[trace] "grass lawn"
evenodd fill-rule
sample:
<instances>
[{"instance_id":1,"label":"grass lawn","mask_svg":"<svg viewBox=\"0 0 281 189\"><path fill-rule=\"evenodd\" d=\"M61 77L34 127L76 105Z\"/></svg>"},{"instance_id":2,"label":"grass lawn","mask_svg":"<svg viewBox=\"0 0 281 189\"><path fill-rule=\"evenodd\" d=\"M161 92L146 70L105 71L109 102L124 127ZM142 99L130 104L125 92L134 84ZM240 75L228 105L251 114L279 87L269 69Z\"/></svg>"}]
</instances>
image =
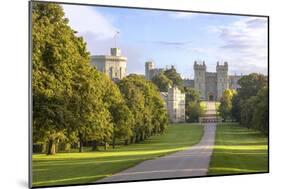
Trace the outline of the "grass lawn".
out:
<instances>
[{"instance_id":1,"label":"grass lawn","mask_svg":"<svg viewBox=\"0 0 281 189\"><path fill-rule=\"evenodd\" d=\"M114 149L110 149L106 151L75 153L59 153L53 156L48 156L44 154L37 154L32 156L33 162L33 186L60 185L86 183L90 183L107 176L133 166L143 161L164 155L170 153L183 150L199 142L203 134L203 125L187 124L177 124L168 127L166 134L159 136L154 136L142 143L134 144L126 146L118 146Z\"/></svg>"},{"instance_id":2,"label":"grass lawn","mask_svg":"<svg viewBox=\"0 0 281 189\"><path fill-rule=\"evenodd\" d=\"M201 101L200 103L200 107L204 110L208 109L207 108L207 106L206 101Z\"/></svg>"},{"instance_id":3,"label":"grass lawn","mask_svg":"<svg viewBox=\"0 0 281 189\"><path fill-rule=\"evenodd\" d=\"M268 148L267 137L259 133L260 132L245 128L233 123L226 123L222 124L218 124L216 134L216 140L214 149L210 164L208 175L219 175L232 174L245 173L264 172L268 172Z\"/></svg>"}]
</instances>

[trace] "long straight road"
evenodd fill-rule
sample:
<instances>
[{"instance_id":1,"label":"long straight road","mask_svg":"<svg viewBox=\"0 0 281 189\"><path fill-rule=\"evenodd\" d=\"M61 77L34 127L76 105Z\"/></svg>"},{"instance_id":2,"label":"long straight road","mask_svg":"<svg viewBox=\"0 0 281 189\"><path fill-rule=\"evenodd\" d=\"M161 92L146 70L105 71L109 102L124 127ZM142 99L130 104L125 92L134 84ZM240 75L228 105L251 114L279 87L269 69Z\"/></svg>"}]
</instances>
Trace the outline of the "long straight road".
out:
<instances>
[{"instance_id":1,"label":"long straight road","mask_svg":"<svg viewBox=\"0 0 281 189\"><path fill-rule=\"evenodd\" d=\"M213 150L212 148L215 141L215 137L216 123L206 123L204 127L204 134L202 138L199 143L191 147L186 150L178 152L168 155L151 160L145 161L133 167L113 175L105 178L96 182L105 182L139 180L152 179L169 178L184 177L199 176L203 176L207 174L208 169L211 155Z\"/></svg>"}]
</instances>

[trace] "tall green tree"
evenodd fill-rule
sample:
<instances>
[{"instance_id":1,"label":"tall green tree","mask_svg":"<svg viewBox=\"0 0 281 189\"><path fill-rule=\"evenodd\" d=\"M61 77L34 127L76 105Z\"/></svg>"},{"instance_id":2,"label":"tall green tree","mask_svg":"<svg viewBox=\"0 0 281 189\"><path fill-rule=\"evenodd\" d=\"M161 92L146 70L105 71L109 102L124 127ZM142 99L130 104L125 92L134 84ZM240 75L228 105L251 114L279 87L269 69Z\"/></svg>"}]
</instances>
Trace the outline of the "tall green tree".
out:
<instances>
[{"instance_id":1,"label":"tall green tree","mask_svg":"<svg viewBox=\"0 0 281 189\"><path fill-rule=\"evenodd\" d=\"M82 38L76 36L76 32L69 27L68 20L64 16L63 8L58 4L34 2L32 5L32 80L33 102L33 136L34 142L44 141L49 144L48 154L54 154L56 151L55 147L58 142L69 136L78 136L81 145L84 140L97 135L104 135L104 133L99 132L101 127L107 128L110 124L109 119L110 114L103 104L101 99L102 91L95 87L102 79L99 73L89 65L90 57L86 49L86 45Z\"/></svg>"},{"instance_id":2,"label":"tall green tree","mask_svg":"<svg viewBox=\"0 0 281 189\"><path fill-rule=\"evenodd\" d=\"M103 87L104 75L89 66L85 66L79 73L78 71L73 84L73 95L68 99L70 100L68 108L72 111L73 115L73 120L72 124L67 128L74 132L75 132L79 140L79 151L83 153L83 146L84 142L89 141L103 141L111 137L113 130L113 126L111 122L111 114L103 100L104 95Z\"/></svg>"},{"instance_id":3,"label":"tall green tree","mask_svg":"<svg viewBox=\"0 0 281 189\"><path fill-rule=\"evenodd\" d=\"M238 94L241 99L246 99L252 96L256 96L259 90L264 87L267 86L267 77L262 74L253 73L245 76L244 76L240 79L239 79L238 83L240 86L240 88L238 90Z\"/></svg>"},{"instance_id":4,"label":"tall green tree","mask_svg":"<svg viewBox=\"0 0 281 189\"><path fill-rule=\"evenodd\" d=\"M132 113L134 118L133 135L131 138L131 142L138 142L143 140L148 137L152 134L156 133L163 132L166 127L168 119L167 118L167 112L165 108L164 103L161 97L159 92L156 87L152 82L145 80L144 77L132 74L121 80L118 85L127 105Z\"/></svg>"},{"instance_id":5,"label":"tall green tree","mask_svg":"<svg viewBox=\"0 0 281 189\"><path fill-rule=\"evenodd\" d=\"M253 73L247 76L243 76L237 83L241 86L238 90L237 95L234 96L232 100L232 116L243 125L246 127L251 128L257 129L267 134L268 130L268 94L267 77L261 74Z\"/></svg>"},{"instance_id":6,"label":"tall green tree","mask_svg":"<svg viewBox=\"0 0 281 189\"><path fill-rule=\"evenodd\" d=\"M170 80L172 81L172 85L175 86L176 86L180 89L183 90L183 80L180 75L176 70L174 67L171 68L164 71L164 75Z\"/></svg>"},{"instance_id":7,"label":"tall green tree","mask_svg":"<svg viewBox=\"0 0 281 189\"><path fill-rule=\"evenodd\" d=\"M60 6L53 4L33 3L32 16L32 79L33 101L33 136L35 141L42 140L47 140L49 144L48 154L55 154L55 144L64 136L65 126L69 120L65 115L69 115L66 102L67 96L70 96L72 92L71 88L72 72L72 64L75 59L88 59L88 55L84 56L78 53L76 43L82 42L73 35L72 36L73 31L67 26L67 20L63 18L64 14ZM64 48L64 45L69 47L71 48ZM73 53L77 57L73 58ZM78 42L72 42L76 40Z\"/></svg>"},{"instance_id":8,"label":"tall green tree","mask_svg":"<svg viewBox=\"0 0 281 189\"><path fill-rule=\"evenodd\" d=\"M231 118L232 120L232 99L233 97L236 93L236 91L231 89L226 89L223 93L222 97L220 101L219 111L220 115L223 119L224 120Z\"/></svg>"},{"instance_id":9,"label":"tall green tree","mask_svg":"<svg viewBox=\"0 0 281 189\"><path fill-rule=\"evenodd\" d=\"M184 92L185 90L186 101L187 103L192 102L200 102L200 96L198 92L199 91L197 91L193 88L189 88L185 87Z\"/></svg>"},{"instance_id":10,"label":"tall green tree","mask_svg":"<svg viewBox=\"0 0 281 189\"><path fill-rule=\"evenodd\" d=\"M163 92L167 92L169 87L171 87L173 85L173 81L168 78L162 71L161 73L160 73L152 78L152 82L158 87L159 91Z\"/></svg>"},{"instance_id":11,"label":"tall green tree","mask_svg":"<svg viewBox=\"0 0 281 189\"><path fill-rule=\"evenodd\" d=\"M269 117L268 94L268 89L269 88L265 87L261 89L260 89L257 95L256 107L253 114L252 123L254 128L260 130L265 134L268 135L269 121Z\"/></svg>"},{"instance_id":12,"label":"tall green tree","mask_svg":"<svg viewBox=\"0 0 281 189\"><path fill-rule=\"evenodd\" d=\"M186 121L191 122L197 122L199 121L199 117L203 115L204 111L202 107L200 105L200 96L198 92L195 89L191 88L184 88L185 94L185 109Z\"/></svg>"},{"instance_id":13,"label":"tall green tree","mask_svg":"<svg viewBox=\"0 0 281 189\"><path fill-rule=\"evenodd\" d=\"M232 102L231 115L234 120L239 121L240 119L240 108L239 103L240 105L240 99L238 95L236 94L238 93L234 94L233 99L232 97Z\"/></svg>"},{"instance_id":14,"label":"tall green tree","mask_svg":"<svg viewBox=\"0 0 281 189\"><path fill-rule=\"evenodd\" d=\"M115 143L116 139L119 139L127 141L129 140L133 133L132 131L132 127L134 123L134 119L132 114L125 101L117 85L104 75L102 86L100 86L103 90L103 101L106 106L110 112L111 116L111 121L113 125L112 136L111 138L106 137L108 138L105 139L105 143L111 141L112 141L113 148L115 147Z\"/></svg>"},{"instance_id":15,"label":"tall green tree","mask_svg":"<svg viewBox=\"0 0 281 189\"><path fill-rule=\"evenodd\" d=\"M256 106L257 101L257 97L255 96L253 96L246 100L242 100L241 103L240 121L242 125L248 128L252 128L253 127L252 122L253 117Z\"/></svg>"}]
</instances>

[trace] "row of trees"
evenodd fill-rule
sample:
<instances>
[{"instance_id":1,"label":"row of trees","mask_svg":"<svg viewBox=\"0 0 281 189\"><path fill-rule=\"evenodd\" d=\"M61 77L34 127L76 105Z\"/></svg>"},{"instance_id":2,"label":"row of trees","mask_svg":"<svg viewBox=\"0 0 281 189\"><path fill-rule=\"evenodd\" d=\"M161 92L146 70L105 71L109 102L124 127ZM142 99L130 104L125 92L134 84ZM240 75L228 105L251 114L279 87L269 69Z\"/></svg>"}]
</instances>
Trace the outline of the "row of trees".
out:
<instances>
[{"instance_id":1,"label":"row of trees","mask_svg":"<svg viewBox=\"0 0 281 189\"><path fill-rule=\"evenodd\" d=\"M167 125L167 113L162 100L155 85L150 82L145 80L143 76L131 75L115 84L106 76L90 66L90 56L86 49L86 45L82 38L76 36L76 32L69 27L68 23L68 19L64 17L64 13L62 9L59 5L47 3L34 3L32 13L32 77L33 107L33 143L48 143L47 154L55 154L57 144L62 142L72 144L79 143L79 151L83 152L83 144L92 143L93 150L97 149L97 145L111 143L114 147L117 139L123 141L127 144L141 141L152 135L159 133L163 133Z\"/></svg>"},{"instance_id":2,"label":"row of trees","mask_svg":"<svg viewBox=\"0 0 281 189\"><path fill-rule=\"evenodd\" d=\"M254 73L243 77L237 82L240 86L237 92L230 90L226 90L221 100L221 104L219 109L221 116L225 119L234 119L240 122L244 126L248 128L253 128L261 131L265 134L268 134L269 113L268 104L268 85L267 76L260 74Z\"/></svg>"}]
</instances>

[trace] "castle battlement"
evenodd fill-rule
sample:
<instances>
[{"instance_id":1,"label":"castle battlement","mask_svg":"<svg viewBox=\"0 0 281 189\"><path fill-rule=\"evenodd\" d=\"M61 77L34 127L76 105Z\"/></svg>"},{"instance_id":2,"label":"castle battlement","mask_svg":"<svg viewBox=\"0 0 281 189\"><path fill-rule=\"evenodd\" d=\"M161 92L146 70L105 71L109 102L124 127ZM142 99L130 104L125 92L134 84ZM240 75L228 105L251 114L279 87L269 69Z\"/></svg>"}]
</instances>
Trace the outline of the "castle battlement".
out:
<instances>
[{"instance_id":1,"label":"castle battlement","mask_svg":"<svg viewBox=\"0 0 281 189\"><path fill-rule=\"evenodd\" d=\"M205 71L206 68L205 61L200 62L196 61L194 61L194 69L204 69Z\"/></svg>"},{"instance_id":2,"label":"castle battlement","mask_svg":"<svg viewBox=\"0 0 281 189\"><path fill-rule=\"evenodd\" d=\"M216 70L223 70L227 71L228 69L228 62L223 62L225 63L221 64L218 62L217 61Z\"/></svg>"},{"instance_id":3,"label":"castle battlement","mask_svg":"<svg viewBox=\"0 0 281 189\"><path fill-rule=\"evenodd\" d=\"M206 76L208 76L213 77L211 76L216 77L217 77L217 73L215 72L206 72Z\"/></svg>"},{"instance_id":4,"label":"castle battlement","mask_svg":"<svg viewBox=\"0 0 281 189\"><path fill-rule=\"evenodd\" d=\"M145 64L145 77L147 80L151 80L153 77L164 71L164 69L162 68L155 68L154 62L152 61L146 61Z\"/></svg>"},{"instance_id":5,"label":"castle battlement","mask_svg":"<svg viewBox=\"0 0 281 189\"><path fill-rule=\"evenodd\" d=\"M228 64L229 63L225 62L223 64L219 64L217 61L216 72L207 72L205 62L199 63L196 60L194 63L194 87L200 94L201 99L208 100L218 100L220 99L222 95L224 90L228 88Z\"/></svg>"}]
</instances>

